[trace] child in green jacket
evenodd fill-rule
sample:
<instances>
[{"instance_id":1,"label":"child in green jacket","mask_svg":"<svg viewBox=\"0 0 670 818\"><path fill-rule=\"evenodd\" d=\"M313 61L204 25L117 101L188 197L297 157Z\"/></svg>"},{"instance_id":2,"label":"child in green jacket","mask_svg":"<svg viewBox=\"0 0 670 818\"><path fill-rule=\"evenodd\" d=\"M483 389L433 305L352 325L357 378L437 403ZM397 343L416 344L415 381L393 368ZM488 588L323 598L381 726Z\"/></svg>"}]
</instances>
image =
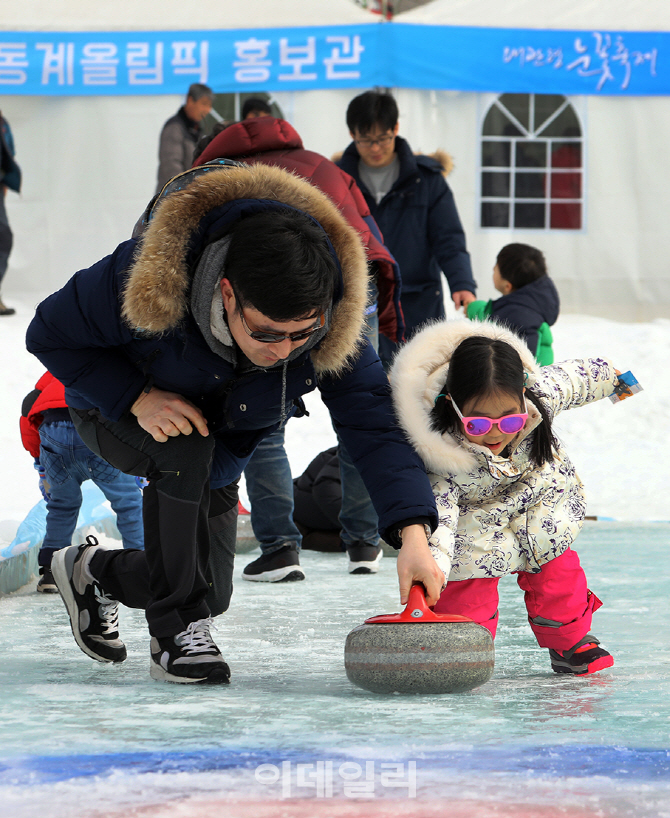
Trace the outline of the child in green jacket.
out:
<instances>
[{"instance_id":1,"label":"child in green jacket","mask_svg":"<svg viewBox=\"0 0 670 818\"><path fill-rule=\"evenodd\" d=\"M499 252L493 272L493 284L502 295L500 299L485 301L474 301L467 305L467 318L478 320L493 320L509 328L524 340L541 366L552 364L554 360L552 345L553 337L550 328L559 316L559 296L552 279L548 276L545 260L541 250L525 244L514 243L507 245Z\"/></svg>"}]
</instances>

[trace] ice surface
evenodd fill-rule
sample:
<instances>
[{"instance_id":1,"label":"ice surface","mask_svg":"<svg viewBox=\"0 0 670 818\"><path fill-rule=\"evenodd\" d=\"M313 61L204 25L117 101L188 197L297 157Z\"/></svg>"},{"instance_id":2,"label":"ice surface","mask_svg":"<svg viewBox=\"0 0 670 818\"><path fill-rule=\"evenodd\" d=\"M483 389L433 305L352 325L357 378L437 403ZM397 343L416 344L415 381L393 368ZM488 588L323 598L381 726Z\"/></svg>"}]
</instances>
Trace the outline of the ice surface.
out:
<instances>
[{"instance_id":1,"label":"ice surface","mask_svg":"<svg viewBox=\"0 0 670 818\"><path fill-rule=\"evenodd\" d=\"M347 632L372 614L399 610L394 561L384 558L379 576L348 576L343 555L305 553L306 582L276 586L242 582L239 571L250 557L238 556L236 588L230 612L218 619L217 640L233 669L231 687L195 688L153 683L148 676L148 637L142 613L123 610L121 626L130 656L119 668L96 664L76 648L61 600L36 594L32 585L0 602L0 816L10 818L247 818L300 818L314 815L419 818L448 810L450 818L547 818L563 814L576 818L670 818L670 642L667 637L670 524L638 521L670 520L665 458L659 433L670 428L670 379L662 376L670 343L670 321L626 325L585 316L562 316L554 329L556 358L608 355L621 370L631 369L646 391L616 407L608 401L561 415L557 427L586 486L589 514L637 523L588 523L577 543L592 588L606 604L595 616L594 630L615 657L614 669L581 680L552 674L546 651L537 648L527 623L521 593L512 577L501 581L501 615L494 679L475 691L455 697L378 696L352 687L343 670L343 645ZM14 299L17 315L0 320L0 345L3 350L3 388L0 392L0 546L11 541L17 525L39 499L36 475L18 437L18 409L43 369L24 349L24 334L36 300ZM335 439L320 398L309 396L310 417L287 425L288 452L296 474ZM373 764L374 800L354 801L340 772L342 764ZM383 785L381 763L407 764L415 760L417 794ZM256 779L262 763L282 772L274 785ZM327 769L334 770L331 791L319 794L316 784L327 788Z\"/></svg>"},{"instance_id":2,"label":"ice surface","mask_svg":"<svg viewBox=\"0 0 670 818\"><path fill-rule=\"evenodd\" d=\"M560 804L574 816L588 803L590 816L670 816L670 651L664 625L669 617L668 524L633 525L589 522L576 544L592 588L606 604L595 616L594 631L615 657L615 668L587 678L565 678L551 672L547 651L537 647L527 623L521 592L511 576L501 581L501 616L493 680L479 689L457 696L378 696L351 686L343 669L343 646L347 632L373 614L399 610L394 559L384 558L378 576L349 576L344 555L303 552L307 581L285 585L242 582L239 572L253 554L237 556L235 591L230 611L217 619L216 641L232 667L230 687L185 687L152 682L148 673L148 636L142 612L122 609L121 631L130 655L120 667L90 661L75 645L61 599L35 594L32 585L0 601L0 816L54 818L146 814L117 809L153 805L146 816L213 815L247 816L258 799L278 799L273 815L303 815L282 801L282 781L265 785L254 776L259 764L292 764L291 797L315 797L315 788L297 786L297 763L331 762L337 772L343 762L373 762L378 801L390 796L403 799L406 811L388 815L414 815L412 798L380 785L381 763L416 761L417 799L452 798L456 817L459 803L473 798L489 806L470 815L554 815L524 810ZM335 774L332 808L343 796L344 782ZM364 814L352 805L347 815ZM239 806L223 801L242 797Z\"/></svg>"}]
</instances>

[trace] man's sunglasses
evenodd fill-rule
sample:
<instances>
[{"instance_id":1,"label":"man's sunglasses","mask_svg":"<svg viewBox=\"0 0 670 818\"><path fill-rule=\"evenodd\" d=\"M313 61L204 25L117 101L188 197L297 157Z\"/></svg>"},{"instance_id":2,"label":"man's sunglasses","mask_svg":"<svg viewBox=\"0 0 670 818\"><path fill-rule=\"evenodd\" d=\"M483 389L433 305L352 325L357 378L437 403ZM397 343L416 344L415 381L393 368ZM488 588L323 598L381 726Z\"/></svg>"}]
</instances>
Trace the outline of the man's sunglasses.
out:
<instances>
[{"instance_id":1,"label":"man's sunglasses","mask_svg":"<svg viewBox=\"0 0 670 818\"><path fill-rule=\"evenodd\" d=\"M293 343L297 343L306 340L313 334L325 326L325 313L321 313L316 325L310 328L291 333L276 333L263 331L251 330L246 321L242 308L240 307L239 312L244 329L251 338L256 341L269 344L280 343L288 339Z\"/></svg>"},{"instance_id":2,"label":"man's sunglasses","mask_svg":"<svg viewBox=\"0 0 670 818\"><path fill-rule=\"evenodd\" d=\"M525 412L507 415L497 419L492 419L483 417L463 416L452 397L451 401L452 406L463 423L467 434L477 437L486 435L491 429L493 424L497 424L501 432L505 434L515 434L521 430L524 426L528 417L527 407L524 397L524 406Z\"/></svg>"}]
</instances>

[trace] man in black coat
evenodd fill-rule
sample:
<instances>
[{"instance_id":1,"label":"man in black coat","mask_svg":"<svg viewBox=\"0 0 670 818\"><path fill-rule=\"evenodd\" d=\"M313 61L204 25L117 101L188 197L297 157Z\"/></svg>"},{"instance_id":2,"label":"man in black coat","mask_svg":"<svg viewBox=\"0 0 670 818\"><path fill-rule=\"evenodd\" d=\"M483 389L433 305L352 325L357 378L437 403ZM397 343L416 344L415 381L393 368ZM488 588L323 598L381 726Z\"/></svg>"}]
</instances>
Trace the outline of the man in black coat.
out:
<instances>
[{"instance_id":1,"label":"man in black coat","mask_svg":"<svg viewBox=\"0 0 670 818\"><path fill-rule=\"evenodd\" d=\"M9 256L13 245L13 236L7 216L5 205L6 190L10 189L18 193L21 186L21 171L14 158L15 151L12 134L8 121L0 114L0 286L7 270ZM14 315L15 309L6 306L0 297L0 316Z\"/></svg>"},{"instance_id":2,"label":"man in black coat","mask_svg":"<svg viewBox=\"0 0 670 818\"><path fill-rule=\"evenodd\" d=\"M401 549L398 562L402 601L406 601L413 580L425 584L430 605L437 601L444 579L428 548L427 533L438 523L434 500L425 469L395 423L388 382L376 353L362 336L367 298L367 262L359 236L324 193L283 170L260 165L232 167L220 161L195 169L154 204L142 237L122 243L113 254L78 274L40 305L27 333L27 346L64 385L75 426L89 447L122 471L149 478L144 495L145 551L101 549L94 540L59 551L52 567L80 649L101 662L123 661L127 654L118 632L118 602L145 610L151 636L151 674L154 679L182 683L226 683L230 672L210 634L211 617L227 609L231 594L237 506L237 481L258 442L304 411L301 396L318 388L374 502L382 536Z\"/></svg>"}]
</instances>

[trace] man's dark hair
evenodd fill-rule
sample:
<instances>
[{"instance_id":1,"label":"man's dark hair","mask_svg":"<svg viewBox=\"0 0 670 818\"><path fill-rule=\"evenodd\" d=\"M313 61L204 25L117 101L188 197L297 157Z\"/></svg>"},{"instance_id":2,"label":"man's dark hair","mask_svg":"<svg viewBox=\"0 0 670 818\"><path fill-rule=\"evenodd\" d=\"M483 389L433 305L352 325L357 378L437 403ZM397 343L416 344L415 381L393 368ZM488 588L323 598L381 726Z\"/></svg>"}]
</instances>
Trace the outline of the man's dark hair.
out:
<instances>
[{"instance_id":1,"label":"man's dark hair","mask_svg":"<svg viewBox=\"0 0 670 818\"><path fill-rule=\"evenodd\" d=\"M265 113L271 116L273 116L271 106L264 99L257 97L251 97L246 99L242 108L241 117L243 120L251 113Z\"/></svg>"},{"instance_id":2,"label":"man's dark hair","mask_svg":"<svg viewBox=\"0 0 670 818\"><path fill-rule=\"evenodd\" d=\"M346 114L346 123L351 133L369 134L377 125L384 132L394 129L398 122L399 114L397 104L391 94L374 91L368 91L354 98L349 104Z\"/></svg>"},{"instance_id":3,"label":"man's dark hair","mask_svg":"<svg viewBox=\"0 0 670 818\"><path fill-rule=\"evenodd\" d=\"M202 98L206 97L213 101L214 97L214 92L209 86L198 83L192 83L189 88L187 94L193 101L197 101Z\"/></svg>"},{"instance_id":4,"label":"man's dark hair","mask_svg":"<svg viewBox=\"0 0 670 818\"><path fill-rule=\"evenodd\" d=\"M226 259L225 276L229 279L241 306L254 308L273 321L283 322L303 319L327 310L331 305L339 275L339 269L324 231L319 225L303 213L286 209L260 213L241 219L231 231L231 241Z\"/></svg>"},{"instance_id":5,"label":"man's dark hair","mask_svg":"<svg viewBox=\"0 0 670 818\"><path fill-rule=\"evenodd\" d=\"M497 257L497 264L501 277L510 283L515 290L533 282L538 279L547 275L547 270L545 258L540 250L529 245L518 243L511 243L502 248Z\"/></svg>"},{"instance_id":6,"label":"man's dark hair","mask_svg":"<svg viewBox=\"0 0 670 818\"><path fill-rule=\"evenodd\" d=\"M506 393L516 400L519 406L523 406L524 368L518 352L509 344L504 341L483 336L471 336L460 343L453 353L450 362L446 381L431 413L432 427L441 433L464 430L462 424L451 403L445 396L449 395L464 413L464 408L471 400ZM533 432L530 456L534 463L539 467L553 460L553 447L557 446L551 425L551 418L540 399L528 388L525 393L526 400L534 405L542 417L542 421Z\"/></svg>"}]
</instances>

